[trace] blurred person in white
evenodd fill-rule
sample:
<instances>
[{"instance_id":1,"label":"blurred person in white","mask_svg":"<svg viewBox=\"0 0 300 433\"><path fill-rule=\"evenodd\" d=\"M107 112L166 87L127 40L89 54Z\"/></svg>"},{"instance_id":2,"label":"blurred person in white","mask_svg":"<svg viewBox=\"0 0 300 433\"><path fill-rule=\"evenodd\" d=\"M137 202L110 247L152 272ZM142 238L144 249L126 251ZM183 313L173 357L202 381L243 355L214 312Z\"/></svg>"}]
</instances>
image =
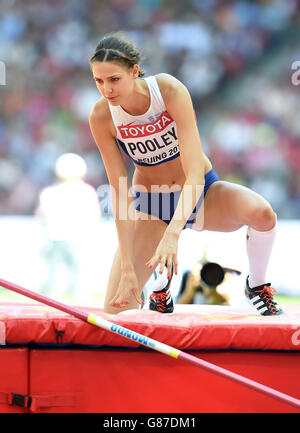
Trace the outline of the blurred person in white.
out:
<instances>
[{"instance_id":1,"label":"blurred person in white","mask_svg":"<svg viewBox=\"0 0 300 433\"><path fill-rule=\"evenodd\" d=\"M48 243L47 259L48 263L48 272L43 291L54 297L61 297L65 294L71 300L84 303L90 295L91 283L85 276L89 274L83 271L86 263L90 263L90 257L93 253L93 248L97 238L96 234L98 229L101 216L101 209L96 190L90 185L84 181L87 169L86 163L81 156L73 153L67 153L60 156L56 161L55 172L58 182L41 190L37 214L44 222Z\"/></svg>"}]
</instances>

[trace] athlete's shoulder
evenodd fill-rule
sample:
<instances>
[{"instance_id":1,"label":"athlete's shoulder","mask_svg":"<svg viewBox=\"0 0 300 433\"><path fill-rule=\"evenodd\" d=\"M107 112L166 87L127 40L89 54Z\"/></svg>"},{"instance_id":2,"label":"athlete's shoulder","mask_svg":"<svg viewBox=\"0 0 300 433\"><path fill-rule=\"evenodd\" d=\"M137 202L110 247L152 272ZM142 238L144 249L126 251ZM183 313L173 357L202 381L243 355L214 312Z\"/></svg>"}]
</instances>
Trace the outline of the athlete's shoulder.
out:
<instances>
[{"instance_id":1,"label":"athlete's shoulder","mask_svg":"<svg viewBox=\"0 0 300 433\"><path fill-rule=\"evenodd\" d=\"M89 115L89 123L92 129L97 129L97 130L101 129L102 133L109 133L109 135L114 136L114 128L112 119L110 111L107 100L105 98L101 98L94 106L91 111Z\"/></svg>"},{"instance_id":2,"label":"athlete's shoulder","mask_svg":"<svg viewBox=\"0 0 300 433\"><path fill-rule=\"evenodd\" d=\"M90 127L93 131L97 131L97 134L108 136L107 135L114 137L115 135L115 131L110 111L107 100L105 98L101 98L100 100L96 102L89 115L89 121Z\"/></svg>"},{"instance_id":3,"label":"athlete's shoulder","mask_svg":"<svg viewBox=\"0 0 300 433\"><path fill-rule=\"evenodd\" d=\"M162 73L155 75L155 77L158 83L163 86L166 87L175 87L180 86L183 84L179 80L170 74L166 73Z\"/></svg>"},{"instance_id":4,"label":"athlete's shoulder","mask_svg":"<svg viewBox=\"0 0 300 433\"><path fill-rule=\"evenodd\" d=\"M167 73L162 73L155 75L156 80L160 89L162 96L165 100L171 98L179 92L183 91L181 90L187 91L187 90L184 84L179 80L173 76Z\"/></svg>"},{"instance_id":5,"label":"athlete's shoulder","mask_svg":"<svg viewBox=\"0 0 300 433\"><path fill-rule=\"evenodd\" d=\"M96 102L91 111L89 115L89 120L93 122L97 122L99 121L103 122L106 118L108 120L110 117L110 111L108 106L108 102L102 97L101 99Z\"/></svg>"}]
</instances>

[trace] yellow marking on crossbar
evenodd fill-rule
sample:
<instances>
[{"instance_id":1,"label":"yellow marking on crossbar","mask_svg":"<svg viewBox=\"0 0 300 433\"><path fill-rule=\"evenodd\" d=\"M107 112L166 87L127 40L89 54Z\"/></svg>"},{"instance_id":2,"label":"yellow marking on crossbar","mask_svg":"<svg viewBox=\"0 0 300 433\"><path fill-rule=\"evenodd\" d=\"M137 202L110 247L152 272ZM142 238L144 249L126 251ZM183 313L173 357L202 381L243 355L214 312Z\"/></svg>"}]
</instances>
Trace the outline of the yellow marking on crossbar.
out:
<instances>
[{"instance_id":1,"label":"yellow marking on crossbar","mask_svg":"<svg viewBox=\"0 0 300 433\"><path fill-rule=\"evenodd\" d=\"M97 317L95 315L91 314L90 314L87 319L87 322L94 325L96 324Z\"/></svg>"},{"instance_id":2,"label":"yellow marking on crossbar","mask_svg":"<svg viewBox=\"0 0 300 433\"><path fill-rule=\"evenodd\" d=\"M170 356L171 356L177 359L179 357L180 351L181 350L173 349L170 351Z\"/></svg>"}]
</instances>

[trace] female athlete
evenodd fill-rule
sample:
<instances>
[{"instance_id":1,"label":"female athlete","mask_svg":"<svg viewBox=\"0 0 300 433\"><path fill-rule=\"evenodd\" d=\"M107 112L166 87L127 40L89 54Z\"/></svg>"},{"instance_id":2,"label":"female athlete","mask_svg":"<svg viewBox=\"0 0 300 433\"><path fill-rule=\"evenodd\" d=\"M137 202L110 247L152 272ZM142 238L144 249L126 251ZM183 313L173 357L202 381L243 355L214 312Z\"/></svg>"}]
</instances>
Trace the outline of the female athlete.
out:
<instances>
[{"instance_id":1,"label":"female athlete","mask_svg":"<svg viewBox=\"0 0 300 433\"><path fill-rule=\"evenodd\" d=\"M153 293L150 298L150 309L166 313L172 312L174 307L169 288L173 273L178 273L177 251L180 232L186 228L226 232L235 231L244 225L248 226L246 247L249 260L249 274L246 281L245 292L249 302L263 315L279 315L282 311L273 300L274 289L264 280L276 232L276 215L268 202L258 194L244 186L220 180L212 168L211 162L203 152L195 118L191 97L186 87L176 78L166 73L144 78L145 73L140 68L141 54L134 44L119 34L110 34L101 39L90 61L93 77L102 96L93 108L89 117L90 128L103 160L113 195L113 208L119 243L110 274L104 306L104 312L115 313L128 309L137 308L141 301L142 289L154 270L158 265L161 273L167 268L168 284ZM121 151L126 153L135 165L131 188Z\"/></svg>"}]
</instances>

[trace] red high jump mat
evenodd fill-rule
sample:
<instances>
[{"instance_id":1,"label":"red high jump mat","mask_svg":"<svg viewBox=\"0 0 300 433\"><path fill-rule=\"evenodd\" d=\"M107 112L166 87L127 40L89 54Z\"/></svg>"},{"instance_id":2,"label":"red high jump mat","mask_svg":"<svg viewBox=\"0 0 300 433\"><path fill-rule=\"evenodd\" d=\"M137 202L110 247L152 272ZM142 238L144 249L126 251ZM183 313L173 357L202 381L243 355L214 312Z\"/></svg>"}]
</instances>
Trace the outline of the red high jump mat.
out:
<instances>
[{"instance_id":1,"label":"red high jump mat","mask_svg":"<svg viewBox=\"0 0 300 433\"><path fill-rule=\"evenodd\" d=\"M245 412L300 412L296 408L234 382L197 367L145 348L137 343L91 325L64 313L38 303L30 304L16 304L0 303L0 412L4 412L127 413L166 413ZM286 314L275 317L261 317L253 309L238 309L223 306L175 305L175 313L167 315L149 311L133 310L115 315L106 315L101 309L81 308L87 311L102 316L108 320L179 349L187 351L205 360L300 399L300 308L285 308Z\"/></svg>"}]
</instances>

